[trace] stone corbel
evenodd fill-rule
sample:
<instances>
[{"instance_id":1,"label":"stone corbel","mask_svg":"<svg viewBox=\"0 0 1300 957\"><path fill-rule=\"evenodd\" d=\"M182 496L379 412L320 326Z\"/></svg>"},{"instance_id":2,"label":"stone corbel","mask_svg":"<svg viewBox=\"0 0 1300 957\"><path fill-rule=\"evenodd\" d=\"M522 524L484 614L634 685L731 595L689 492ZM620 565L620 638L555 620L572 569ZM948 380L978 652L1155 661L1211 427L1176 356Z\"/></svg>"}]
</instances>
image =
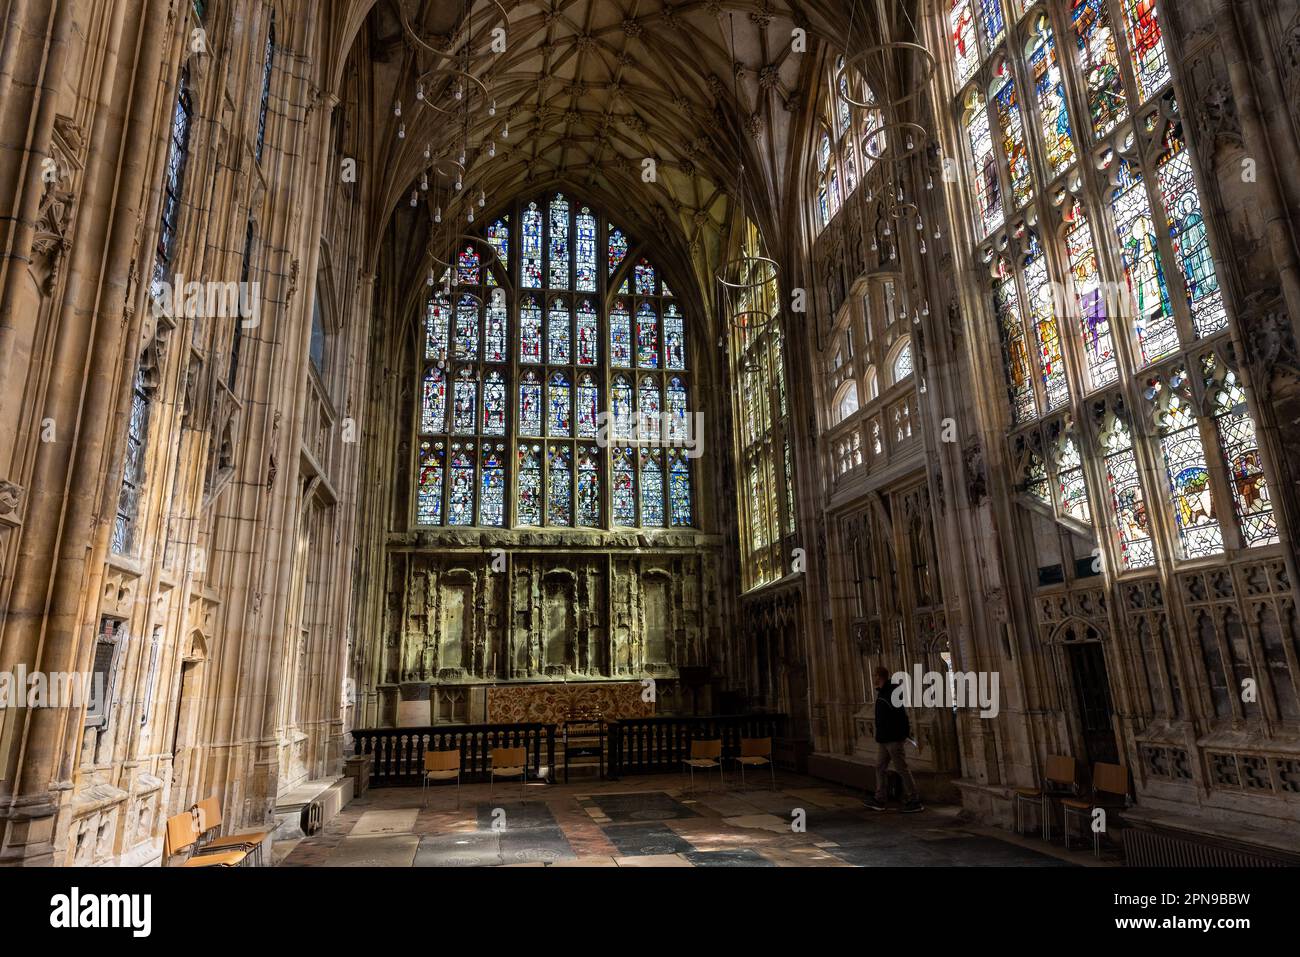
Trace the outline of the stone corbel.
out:
<instances>
[{"instance_id":1,"label":"stone corbel","mask_svg":"<svg viewBox=\"0 0 1300 957\"><path fill-rule=\"evenodd\" d=\"M7 480L0 479L0 527L17 527L22 525L21 510L22 499L25 491L22 486Z\"/></svg>"}]
</instances>

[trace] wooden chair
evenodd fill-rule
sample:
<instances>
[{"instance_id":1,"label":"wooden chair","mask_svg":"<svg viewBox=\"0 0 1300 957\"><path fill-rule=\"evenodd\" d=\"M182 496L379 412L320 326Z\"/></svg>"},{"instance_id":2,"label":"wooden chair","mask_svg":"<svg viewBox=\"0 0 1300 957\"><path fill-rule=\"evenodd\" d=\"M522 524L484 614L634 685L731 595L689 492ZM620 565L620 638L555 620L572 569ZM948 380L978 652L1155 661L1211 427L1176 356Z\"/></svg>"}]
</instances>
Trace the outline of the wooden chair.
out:
<instances>
[{"instance_id":1,"label":"wooden chair","mask_svg":"<svg viewBox=\"0 0 1300 957\"><path fill-rule=\"evenodd\" d=\"M193 847L197 843L200 833L195 821L196 813L192 810L169 818L166 822L163 855L164 865L173 856ZM242 865L247 857L247 850L229 850L220 853L202 854L193 854L179 866L184 867L233 867Z\"/></svg>"},{"instance_id":2,"label":"wooden chair","mask_svg":"<svg viewBox=\"0 0 1300 957\"><path fill-rule=\"evenodd\" d=\"M768 766L771 772L772 790L776 790L774 761L772 757L772 742L771 737L765 738L741 738L741 754L732 759L739 765L742 784L742 791L745 787L745 767L750 766Z\"/></svg>"},{"instance_id":3,"label":"wooden chair","mask_svg":"<svg viewBox=\"0 0 1300 957\"><path fill-rule=\"evenodd\" d=\"M1013 795L1013 814L1017 833L1023 834L1022 802L1037 803L1039 807L1041 833L1044 840L1050 840L1051 800L1068 797L1078 797L1078 769L1076 760L1070 756L1048 755L1043 784L1038 788L1018 788Z\"/></svg>"},{"instance_id":4,"label":"wooden chair","mask_svg":"<svg viewBox=\"0 0 1300 957\"><path fill-rule=\"evenodd\" d=\"M490 798L496 777L510 778L519 777L521 781L521 798L526 790L526 783L528 755L526 746L507 748L495 748L491 749Z\"/></svg>"},{"instance_id":5,"label":"wooden chair","mask_svg":"<svg viewBox=\"0 0 1300 957\"><path fill-rule=\"evenodd\" d=\"M260 860L260 853L265 841L272 832L267 831L253 832L223 836L215 836L223 821L219 800L215 795L199 802L193 809L197 815L197 827L200 834L200 843L194 853L204 855L219 852L242 850L250 854L257 852Z\"/></svg>"},{"instance_id":6,"label":"wooden chair","mask_svg":"<svg viewBox=\"0 0 1300 957\"><path fill-rule=\"evenodd\" d=\"M424 763L424 773L422 787L424 804L427 808L429 782L436 780L456 780L457 809L460 807L460 778L462 758L459 748L450 750L433 750L425 752Z\"/></svg>"},{"instance_id":7,"label":"wooden chair","mask_svg":"<svg viewBox=\"0 0 1300 957\"><path fill-rule=\"evenodd\" d=\"M1065 850L1069 850L1070 830L1070 815L1089 818L1096 809L1115 809L1127 806L1128 788L1128 772L1125 766L1100 762L1093 765L1091 800L1073 799L1062 799L1064 839ZM1100 859L1100 831L1093 829L1094 855Z\"/></svg>"},{"instance_id":8,"label":"wooden chair","mask_svg":"<svg viewBox=\"0 0 1300 957\"><path fill-rule=\"evenodd\" d=\"M706 770L715 768L719 771L720 787L725 787L721 755L722 749L722 743L720 739L708 739L706 740L692 740L690 746L690 757L684 760L684 767L689 771L690 779L690 792L694 793L694 773L696 769Z\"/></svg>"}]
</instances>

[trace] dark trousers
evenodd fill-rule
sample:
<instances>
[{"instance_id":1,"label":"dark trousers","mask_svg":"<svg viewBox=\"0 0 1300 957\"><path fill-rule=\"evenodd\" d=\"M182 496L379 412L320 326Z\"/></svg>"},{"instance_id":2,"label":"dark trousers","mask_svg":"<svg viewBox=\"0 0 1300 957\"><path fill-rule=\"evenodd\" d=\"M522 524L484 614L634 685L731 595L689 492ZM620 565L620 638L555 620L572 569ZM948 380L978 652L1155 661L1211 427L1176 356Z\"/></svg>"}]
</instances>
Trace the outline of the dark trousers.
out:
<instances>
[{"instance_id":1,"label":"dark trousers","mask_svg":"<svg viewBox=\"0 0 1300 957\"><path fill-rule=\"evenodd\" d=\"M886 802L888 796L887 781L887 772L892 762L895 771L900 775L904 788L904 801L911 801L917 798L917 788L912 774L907 765L904 750L904 742L878 743L878 752L876 772L876 800L882 803Z\"/></svg>"}]
</instances>

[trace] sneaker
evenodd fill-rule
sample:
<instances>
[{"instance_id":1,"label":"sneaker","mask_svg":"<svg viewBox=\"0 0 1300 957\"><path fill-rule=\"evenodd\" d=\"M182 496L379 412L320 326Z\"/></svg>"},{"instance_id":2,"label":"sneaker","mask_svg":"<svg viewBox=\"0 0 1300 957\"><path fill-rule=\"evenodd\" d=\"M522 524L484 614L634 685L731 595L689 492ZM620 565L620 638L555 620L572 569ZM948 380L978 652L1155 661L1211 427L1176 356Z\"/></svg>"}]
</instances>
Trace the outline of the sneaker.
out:
<instances>
[{"instance_id":1,"label":"sneaker","mask_svg":"<svg viewBox=\"0 0 1300 957\"><path fill-rule=\"evenodd\" d=\"M915 798L905 803L902 809L903 813L916 813L924 811L925 807L919 800Z\"/></svg>"},{"instance_id":2,"label":"sneaker","mask_svg":"<svg viewBox=\"0 0 1300 957\"><path fill-rule=\"evenodd\" d=\"M869 796L864 799L863 804L868 808L873 810L882 811L887 810L886 805L880 802L872 796Z\"/></svg>"}]
</instances>

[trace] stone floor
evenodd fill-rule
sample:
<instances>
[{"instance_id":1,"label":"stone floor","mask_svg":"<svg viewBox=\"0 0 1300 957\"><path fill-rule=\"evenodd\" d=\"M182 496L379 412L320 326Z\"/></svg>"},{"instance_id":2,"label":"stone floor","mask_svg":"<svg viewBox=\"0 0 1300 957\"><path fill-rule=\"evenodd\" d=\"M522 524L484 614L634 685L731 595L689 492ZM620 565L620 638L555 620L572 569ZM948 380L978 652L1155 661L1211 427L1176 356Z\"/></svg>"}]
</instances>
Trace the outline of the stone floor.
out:
<instances>
[{"instance_id":1,"label":"stone floor","mask_svg":"<svg viewBox=\"0 0 1300 957\"><path fill-rule=\"evenodd\" d=\"M275 859L281 866L673 866L678 867L869 866L1095 866L1090 849L1067 852L1043 842L961 824L955 807L936 807L915 815L864 809L860 793L820 781L781 773L776 791L755 786L743 791L730 778L724 791L713 778L710 791L700 782L692 795L678 775L643 776L565 785L530 784L522 795L518 784L466 785L461 790L459 809L454 785L432 788L425 808L419 788L373 789L350 804L316 836L275 846Z\"/></svg>"}]
</instances>

